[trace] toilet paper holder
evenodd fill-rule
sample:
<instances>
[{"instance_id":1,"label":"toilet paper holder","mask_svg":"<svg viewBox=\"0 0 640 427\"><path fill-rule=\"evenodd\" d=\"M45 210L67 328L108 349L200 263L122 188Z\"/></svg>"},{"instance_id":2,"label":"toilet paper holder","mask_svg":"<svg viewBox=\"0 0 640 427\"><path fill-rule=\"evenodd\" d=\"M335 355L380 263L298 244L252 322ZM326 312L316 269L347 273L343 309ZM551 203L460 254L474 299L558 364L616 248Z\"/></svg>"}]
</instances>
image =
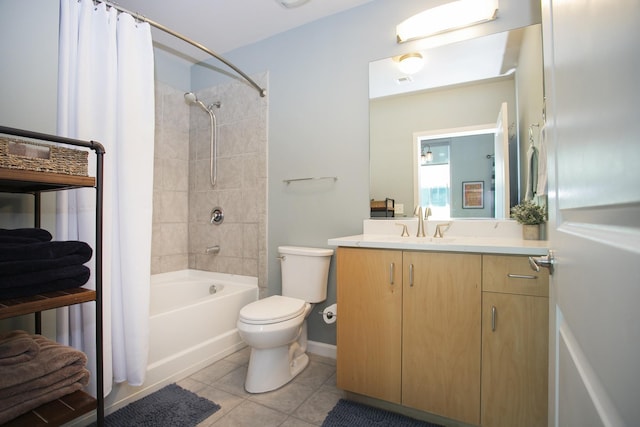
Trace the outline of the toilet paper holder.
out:
<instances>
[{"instance_id":1,"label":"toilet paper holder","mask_svg":"<svg viewBox=\"0 0 640 427\"><path fill-rule=\"evenodd\" d=\"M331 319L335 317L337 317L337 313L335 313L332 311L327 311L325 314L325 311L323 310L319 310L317 314L324 315L326 314L328 318Z\"/></svg>"},{"instance_id":2,"label":"toilet paper holder","mask_svg":"<svg viewBox=\"0 0 640 427\"><path fill-rule=\"evenodd\" d=\"M328 324L332 324L336 322L337 320L337 304L335 303L325 307L324 308L323 310L319 312L322 316L324 323Z\"/></svg>"}]
</instances>

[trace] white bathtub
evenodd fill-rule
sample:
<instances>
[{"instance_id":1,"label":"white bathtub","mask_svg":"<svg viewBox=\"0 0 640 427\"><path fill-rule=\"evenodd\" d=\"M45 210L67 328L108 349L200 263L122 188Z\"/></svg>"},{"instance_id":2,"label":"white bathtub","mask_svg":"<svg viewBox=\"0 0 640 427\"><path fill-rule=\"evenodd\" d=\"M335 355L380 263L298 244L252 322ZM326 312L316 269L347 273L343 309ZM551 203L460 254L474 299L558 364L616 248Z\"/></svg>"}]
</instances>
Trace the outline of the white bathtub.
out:
<instances>
[{"instance_id":1,"label":"white bathtub","mask_svg":"<svg viewBox=\"0 0 640 427\"><path fill-rule=\"evenodd\" d=\"M247 304L258 299L257 278L251 277L193 270L184 270L153 275L151 279L150 304L150 334L148 368L147 376L156 378L156 371L172 373L188 370L195 371L194 366L201 368L245 346L237 333L236 324L240 309Z\"/></svg>"},{"instance_id":2,"label":"white bathtub","mask_svg":"<svg viewBox=\"0 0 640 427\"><path fill-rule=\"evenodd\" d=\"M108 414L171 383L178 381L246 346L238 335L236 324L240 309L245 305L258 299L257 278L252 277L191 270L183 270L174 272L152 275L150 295L150 333L148 367L144 383L140 386L135 387L125 383L113 384L113 391L105 398L105 413ZM77 424L71 423L69 427L80 425L87 420L81 416ZM217 292L210 294L211 285L216 286Z\"/></svg>"}]
</instances>

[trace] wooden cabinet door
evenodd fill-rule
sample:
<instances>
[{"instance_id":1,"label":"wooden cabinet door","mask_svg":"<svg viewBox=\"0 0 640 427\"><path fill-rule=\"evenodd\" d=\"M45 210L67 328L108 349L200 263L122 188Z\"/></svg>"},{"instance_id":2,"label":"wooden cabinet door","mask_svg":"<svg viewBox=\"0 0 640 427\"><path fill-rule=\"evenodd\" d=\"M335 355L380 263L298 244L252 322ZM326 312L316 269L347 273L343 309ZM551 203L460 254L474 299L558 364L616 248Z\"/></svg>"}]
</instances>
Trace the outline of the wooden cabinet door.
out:
<instances>
[{"instance_id":1,"label":"wooden cabinet door","mask_svg":"<svg viewBox=\"0 0 640 427\"><path fill-rule=\"evenodd\" d=\"M483 292L482 382L482 403L481 426L486 427L538 427L547 426L548 344L548 298L532 296Z\"/></svg>"},{"instance_id":2,"label":"wooden cabinet door","mask_svg":"<svg viewBox=\"0 0 640 427\"><path fill-rule=\"evenodd\" d=\"M337 322L337 385L342 389L396 403L401 402L402 276L402 251L350 248L340 247L337 251L337 301L339 308L339 316Z\"/></svg>"},{"instance_id":3,"label":"wooden cabinet door","mask_svg":"<svg viewBox=\"0 0 640 427\"><path fill-rule=\"evenodd\" d=\"M481 255L471 254L403 252L403 303L402 404L414 408L473 424L480 424L481 317Z\"/></svg>"}]
</instances>

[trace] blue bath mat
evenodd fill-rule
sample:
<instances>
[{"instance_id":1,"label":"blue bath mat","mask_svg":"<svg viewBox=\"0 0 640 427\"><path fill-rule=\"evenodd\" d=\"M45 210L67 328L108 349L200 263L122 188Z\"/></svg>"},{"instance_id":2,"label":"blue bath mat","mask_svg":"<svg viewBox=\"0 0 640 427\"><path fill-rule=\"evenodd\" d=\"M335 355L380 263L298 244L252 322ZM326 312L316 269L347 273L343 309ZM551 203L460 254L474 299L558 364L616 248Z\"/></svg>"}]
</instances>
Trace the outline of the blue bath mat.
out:
<instances>
[{"instance_id":1,"label":"blue bath mat","mask_svg":"<svg viewBox=\"0 0 640 427\"><path fill-rule=\"evenodd\" d=\"M135 426L162 427L194 427L220 409L220 406L175 384L171 384L143 398L131 403L106 417L104 423L105 427L131 427Z\"/></svg>"},{"instance_id":2,"label":"blue bath mat","mask_svg":"<svg viewBox=\"0 0 640 427\"><path fill-rule=\"evenodd\" d=\"M321 427L362 427L366 426L383 427L443 427L439 425L423 421L416 420L399 414L342 399L340 399L334 408L329 412Z\"/></svg>"}]
</instances>

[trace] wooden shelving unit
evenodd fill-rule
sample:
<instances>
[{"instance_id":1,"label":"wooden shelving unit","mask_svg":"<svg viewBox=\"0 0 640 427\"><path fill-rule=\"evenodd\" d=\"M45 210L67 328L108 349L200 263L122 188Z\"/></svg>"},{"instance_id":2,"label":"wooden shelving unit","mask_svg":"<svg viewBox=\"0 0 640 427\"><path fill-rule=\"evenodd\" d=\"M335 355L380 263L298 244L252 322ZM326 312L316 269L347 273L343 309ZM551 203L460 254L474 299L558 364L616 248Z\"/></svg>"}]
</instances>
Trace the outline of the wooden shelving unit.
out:
<instances>
[{"instance_id":1,"label":"wooden shelving unit","mask_svg":"<svg viewBox=\"0 0 640 427\"><path fill-rule=\"evenodd\" d=\"M77 391L45 404L2 425L4 427L33 427L60 426L97 408L97 400L83 391Z\"/></svg>"},{"instance_id":2,"label":"wooden shelving unit","mask_svg":"<svg viewBox=\"0 0 640 427\"><path fill-rule=\"evenodd\" d=\"M96 291L83 288L74 288L65 290L43 293L32 296L0 300L0 319L4 319L27 314L35 313L62 307L96 300Z\"/></svg>"},{"instance_id":3,"label":"wooden shelving unit","mask_svg":"<svg viewBox=\"0 0 640 427\"><path fill-rule=\"evenodd\" d=\"M40 225L40 192L89 187L96 189L96 241L94 249L96 290L77 288L43 293L26 297L6 299L0 300L0 320L22 315L36 314L36 333L40 332L41 311L82 303L96 301L96 371L97 397L93 397L83 391L78 391L43 405L4 424L3 426L26 426L30 427L45 426L59 426L93 410L97 410L97 425L101 427L104 423L104 399L102 391L104 387L103 373L102 308L102 210L103 192L102 188L104 148L98 142L78 140L0 126L0 134L22 137L41 141L65 144L88 148L96 152L96 176L92 177L6 168L0 167L0 192L9 193L26 193L35 195L35 227Z\"/></svg>"},{"instance_id":4,"label":"wooden shelving unit","mask_svg":"<svg viewBox=\"0 0 640 427\"><path fill-rule=\"evenodd\" d=\"M85 187L95 187L96 183L96 179L92 177L67 175L45 172L28 171L17 169L0 168L0 192L23 193L34 193L46 191L54 191L58 190Z\"/></svg>"}]
</instances>

